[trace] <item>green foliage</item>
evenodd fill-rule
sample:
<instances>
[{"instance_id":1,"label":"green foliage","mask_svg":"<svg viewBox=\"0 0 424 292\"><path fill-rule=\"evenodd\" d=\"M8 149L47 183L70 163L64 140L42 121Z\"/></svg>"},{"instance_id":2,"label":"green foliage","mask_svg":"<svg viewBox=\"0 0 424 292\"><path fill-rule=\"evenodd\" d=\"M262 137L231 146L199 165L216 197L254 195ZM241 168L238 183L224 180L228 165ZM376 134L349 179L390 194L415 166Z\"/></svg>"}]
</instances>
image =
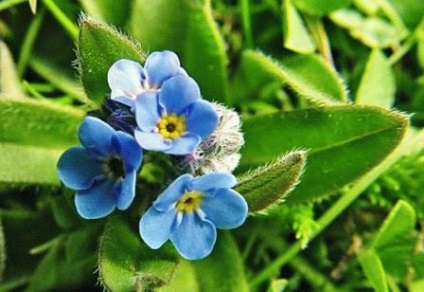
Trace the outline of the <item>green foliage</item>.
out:
<instances>
[{"instance_id":1,"label":"green foliage","mask_svg":"<svg viewBox=\"0 0 424 292\"><path fill-rule=\"evenodd\" d=\"M61 291L65 290L166 291L420 291L424 289L423 221L424 217L424 133L421 129L424 124L424 7L421 0L325 0L237 1L211 0L38 1L5 0L0 3L0 195L0 291ZM203 97L235 108L242 118L245 144L242 148L235 189L245 197L251 215L243 226L233 231L220 230L212 255L200 261L183 260L169 242L157 250L150 249L138 235L138 219L176 175L175 161L147 152L138 178L136 199L128 210L118 211L105 220L83 220L76 213L73 193L60 186L56 168L57 159L66 149L78 144L78 127L84 116L98 110L109 93L107 73L112 63L123 57L144 64L147 54L157 50L171 50L177 53L182 65L200 86Z\"/></svg>"},{"instance_id":2,"label":"green foliage","mask_svg":"<svg viewBox=\"0 0 424 292\"><path fill-rule=\"evenodd\" d=\"M402 138L408 121L405 116L378 108L359 106L336 106L294 111L262 116L257 116L245 119L243 126L245 134L246 145L242 150L243 157L240 165L245 168L260 164L273 159L279 155L297 147L309 150L306 169L299 185L291 194L288 199L289 202L301 202L322 197L334 193L340 188L353 181L371 169L385 158L398 144ZM332 161L338 161L337 166ZM279 133L284 132L284 136Z\"/></svg>"},{"instance_id":3,"label":"green foliage","mask_svg":"<svg viewBox=\"0 0 424 292\"><path fill-rule=\"evenodd\" d=\"M0 97L6 96L15 97L23 97L23 90L19 82L18 74L15 69L15 65L10 52L6 44L2 41L0 41Z\"/></svg>"},{"instance_id":4,"label":"green foliage","mask_svg":"<svg viewBox=\"0 0 424 292\"><path fill-rule=\"evenodd\" d=\"M6 255L7 253L5 243L5 237L2 224L0 218L0 281L2 281L5 269L6 263Z\"/></svg>"},{"instance_id":5,"label":"green foliage","mask_svg":"<svg viewBox=\"0 0 424 292\"><path fill-rule=\"evenodd\" d=\"M204 98L217 101L224 102L228 101L227 80L227 66L228 60L225 51L225 45L213 19L210 0L183 1L163 0L151 1L135 0L133 6L129 28L132 36L138 40L147 51L172 50L178 54L185 69L199 84Z\"/></svg>"},{"instance_id":6,"label":"green foliage","mask_svg":"<svg viewBox=\"0 0 424 292\"><path fill-rule=\"evenodd\" d=\"M373 288L377 291L383 291L381 292L389 291L387 285L387 281L383 266L380 259L376 253L372 248L368 250L361 251L361 252L358 256L360 262L365 274L370 281Z\"/></svg>"},{"instance_id":7,"label":"green foliage","mask_svg":"<svg viewBox=\"0 0 424 292\"><path fill-rule=\"evenodd\" d=\"M78 44L78 59L79 69L81 76L81 80L87 95L91 99L99 105L109 93L110 90L107 83L107 74L108 70L113 63L119 59L127 58L144 64L145 56L141 48L126 36L119 32L115 29L88 16L83 16L81 20Z\"/></svg>"},{"instance_id":8,"label":"green foliage","mask_svg":"<svg viewBox=\"0 0 424 292\"><path fill-rule=\"evenodd\" d=\"M155 251L150 249L140 241L139 236L121 219L117 217L110 218L100 241L99 254L99 272L102 284L106 289L113 291L131 291L135 290L142 291L159 287L169 284L177 269L180 261L175 251L163 248L159 251Z\"/></svg>"},{"instance_id":9,"label":"green foliage","mask_svg":"<svg viewBox=\"0 0 424 292\"><path fill-rule=\"evenodd\" d=\"M35 101L31 99L18 99L4 98L0 100L0 152L2 159L2 166L0 169L0 182L17 184L15 183L32 184L36 183L45 184L59 184L55 167L57 160L60 155L66 148L77 144L77 133L79 124L83 116L83 111L67 107L63 107L51 102L43 101ZM28 157L31 157L31 162L28 161ZM31 117L30 121L27 117Z\"/></svg>"},{"instance_id":10,"label":"green foliage","mask_svg":"<svg viewBox=\"0 0 424 292\"><path fill-rule=\"evenodd\" d=\"M290 192L295 186L299 182L299 178L302 174L306 158L304 151L294 151L277 159L274 163L258 168L253 171L248 173L241 177L235 189L244 196L249 206L249 210L251 213L261 211L283 201L286 194Z\"/></svg>"},{"instance_id":11,"label":"green foliage","mask_svg":"<svg viewBox=\"0 0 424 292\"><path fill-rule=\"evenodd\" d=\"M287 85L302 97L311 102L320 104L333 103L347 100L347 92L342 81L337 74L321 57L314 55L300 55L286 59L281 62L275 61L259 52L246 50L242 56L241 64L236 73L234 79L233 90L237 101L244 96L254 96L265 85L271 81L278 81Z\"/></svg>"},{"instance_id":12,"label":"green foliage","mask_svg":"<svg viewBox=\"0 0 424 292\"><path fill-rule=\"evenodd\" d=\"M108 221L100 243L99 254L99 271L102 284L106 289L113 291L142 291L156 289L163 291L231 291L235 290L248 291L247 284L244 274L242 262L235 243L228 232L218 233L219 241L213 252L208 258L194 262L189 262L180 258L176 252L169 244L158 250L152 250L141 242L139 236L134 231L122 218L112 217Z\"/></svg>"},{"instance_id":13,"label":"green foliage","mask_svg":"<svg viewBox=\"0 0 424 292\"><path fill-rule=\"evenodd\" d=\"M359 260L364 270L366 275L370 280L373 286L376 291L388 291L386 274L401 280L406 278L411 264L414 260L414 248L415 244L414 239L415 211L410 205L403 201L399 201L392 210L384 222L370 246L363 250L359 255Z\"/></svg>"},{"instance_id":14,"label":"green foliage","mask_svg":"<svg viewBox=\"0 0 424 292\"><path fill-rule=\"evenodd\" d=\"M371 53L367 62L366 67L361 80L355 100L356 104L363 104L379 106L389 108L394 104L395 83L392 71L388 60L380 50L375 49Z\"/></svg>"},{"instance_id":15,"label":"green foliage","mask_svg":"<svg viewBox=\"0 0 424 292\"><path fill-rule=\"evenodd\" d=\"M294 4L302 10L306 12L307 13L314 15L324 15L341 8L347 5L350 1L351 0L294 0Z\"/></svg>"},{"instance_id":16,"label":"green foliage","mask_svg":"<svg viewBox=\"0 0 424 292\"><path fill-rule=\"evenodd\" d=\"M284 47L299 53L312 53L315 51L316 47L303 22L299 14L296 9L292 4L291 1L284 1L284 10L283 10L285 14L283 26L284 30Z\"/></svg>"}]
</instances>

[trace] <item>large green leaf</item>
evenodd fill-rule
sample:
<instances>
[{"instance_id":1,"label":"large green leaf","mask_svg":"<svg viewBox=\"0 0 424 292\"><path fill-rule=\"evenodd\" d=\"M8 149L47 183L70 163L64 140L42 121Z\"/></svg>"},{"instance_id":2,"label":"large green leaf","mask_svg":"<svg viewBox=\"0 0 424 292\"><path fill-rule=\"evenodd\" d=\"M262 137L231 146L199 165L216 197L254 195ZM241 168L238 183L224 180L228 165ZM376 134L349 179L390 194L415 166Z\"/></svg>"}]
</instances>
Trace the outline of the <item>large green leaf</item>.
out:
<instances>
[{"instance_id":1,"label":"large green leaf","mask_svg":"<svg viewBox=\"0 0 424 292\"><path fill-rule=\"evenodd\" d=\"M371 52L356 95L355 102L358 104L374 105L389 108L393 105L395 89L395 81L389 62L383 53L380 50L376 49Z\"/></svg>"},{"instance_id":2,"label":"large green leaf","mask_svg":"<svg viewBox=\"0 0 424 292\"><path fill-rule=\"evenodd\" d=\"M226 66L228 62L224 43L214 22L211 7L210 0L199 0L195 1L189 0L176 1L172 0L135 0L133 6L130 27L131 34L140 41L144 49L148 51L165 50L175 51L179 56L183 66L187 71L198 83L205 98L222 102L227 100L227 71Z\"/></svg>"},{"instance_id":3,"label":"large green leaf","mask_svg":"<svg viewBox=\"0 0 424 292\"><path fill-rule=\"evenodd\" d=\"M245 197L249 207L249 212L257 212L279 203L283 200L285 195L291 191L295 185L299 182L299 178L303 170L305 163L305 151L294 151L278 159L273 163L257 169L240 178L238 183L235 189Z\"/></svg>"},{"instance_id":4,"label":"large green leaf","mask_svg":"<svg viewBox=\"0 0 424 292\"><path fill-rule=\"evenodd\" d=\"M408 122L407 117L401 114L375 107L357 106L335 106L333 107L324 107L246 118L243 123L246 144L242 151L242 158L240 168L245 170L273 160L280 155L297 148L308 149L308 161L301 182L286 200L293 202L301 202L331 194L343 186L351 182L367 172L379 163L396 147L403 136Z\"/></svg>"},{"instance_id":5,"label":"large green leaf","mask_svg":"<svg viewBox=\"0 0 424 292\"><path fill-rule=\"evenodd\" d=\"M118 1L114 0L104 0L100 1L84 0L79 0L85 12L86 12L90 15L107 23L115 25L123 29L127 23L131 0L122 0Z\"/></svg>"},{"instance_id":6,"label":"large green leaf","mask_svg":"<svg viewBox=\"0 0 424 292\"><path fill-rule=\"evenodd\" d=\"M110 291L144 291L144 289L152 289L169 284L173 278L178 268L180 259L175 250L165 247L159 250L153 250L144 244L136 231L138 230L137 225L131 227L123 220L117 217L113 217L109 219L100 242L99 255L99 272L102 285Z\"/></svg>"},{"instance_id":7,"label":"large green leaf","mask_svg":"<svg viewBox=\"0 0 424 292\"><path fill-rule=\"evenodd\" d=\"M77 135L78 127L84 115L84 112L72 108L60 106L50 102L45 102L28 99L0 99L0 159L2 167L0 167L0 182L11 183L28 183L59 184L56 171L56 163L61 153L68 147L78 144Z\"/></svg>"},{"instance_id":8,"label":"large green leaf","mask_svg":"<svg viewBox=\"0 0 424 292\"><path fill-rule=\"evenodd\" d=\"M283 61L279 62L270 58L259 52L247 50L243 53L240 64L233 79L232 88L234 102L245 100L246 96L253 98L267 85L277 81L287 85L303 98L316 103L339 103L348 99L347 91L343 81L334 70L321 57L314 55L303 55L287 58Z\"/></svg>"},{"instance_id":9,"label":"large green leaf","mask_svg":"<svg viewBox=\"0 0 424 292\"><path fill-rule=\"evenodd\" d=\"M123 58L127 59L131 59L138 62L143 63L145 59L145 56L139 45L135 43L129 38L112 27L85 15L81 20L78 48L78 61L81 78L84 88L88 97L100 105L106 96L110 91L107 81L107 73L111 65L116 61Z\"/></svg>"}]
</instances>

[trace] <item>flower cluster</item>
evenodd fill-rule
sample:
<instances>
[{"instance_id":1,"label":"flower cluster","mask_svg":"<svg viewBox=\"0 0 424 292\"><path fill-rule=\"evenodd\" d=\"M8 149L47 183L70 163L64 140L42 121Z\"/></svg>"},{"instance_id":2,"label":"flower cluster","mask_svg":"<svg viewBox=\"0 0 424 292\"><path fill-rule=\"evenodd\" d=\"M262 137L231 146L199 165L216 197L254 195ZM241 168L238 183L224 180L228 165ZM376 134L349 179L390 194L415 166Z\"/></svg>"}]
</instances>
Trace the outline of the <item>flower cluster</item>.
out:
<instances>
[{"instance_id":1,"label":"flower cluster","mask_svg":"<svg viewBox=\"0 0 424 292\"><path fill-rule=\"evenodd\" d=\"M216 229L231 229L240 226L246 219L248 207L243 197L231 188L236 185L236 179L230 172L237 166L239 157L238 151L244 141L240 131L240 121L237 114L221 105L214 104L202 99L198 85L181 66L175 53L168 51L151 53L143 66L131 60L121 59L114 63L109 70L107 78L111 91L110 98L105 101L103 108L108 115L105 121L95 117L86 117L79 128L79 139L82 145L68 149L60 158L57 165L60 179L67 186L76 191L75 202L77 212L85 219L95 219L105 217L116 209L125 210L130 207L136 195L137 175L141 168L145 151L158 151L176 157L176 168L188 171L175 179L156 199L140 219L139 230L141 237L147 245L154 249L161 247L167 240L171 241L182 256L188 259L201 259L211 253L216 239Z\"/></svg>"}]
</instances>

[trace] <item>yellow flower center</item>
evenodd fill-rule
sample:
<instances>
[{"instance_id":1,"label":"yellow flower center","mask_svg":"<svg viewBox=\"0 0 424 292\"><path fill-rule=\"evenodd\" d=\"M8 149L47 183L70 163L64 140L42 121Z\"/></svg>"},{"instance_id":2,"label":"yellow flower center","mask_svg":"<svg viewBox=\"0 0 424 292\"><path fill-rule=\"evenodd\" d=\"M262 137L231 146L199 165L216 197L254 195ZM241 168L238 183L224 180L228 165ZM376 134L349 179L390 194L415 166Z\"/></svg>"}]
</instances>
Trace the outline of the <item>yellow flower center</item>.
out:
<instances>
[{"instance_id":1,"label":"yellow flower center","mask_svg":"<svg viewBox=\"0 0 424 292\"><path fill-rule=\"evenodd\" d=\"M163 115L157 125L160 134L164 137L173 140L177 138L178 138L184 134L186 126L184 116L179 116L175 114L165 114L167 115Z\"/></svg>"},{"instance_id":2,"label":"yellow flower center","mask_svg":"<svg viewBox=\"0 0 424 292\"><path fill-rule=\"evenodd\" d=\"M190 212L199 208L200 205L203 197L201 192L194 191L190 191L185 193L181 199L177 202L176 207L178 211L185 212Z\"/></svg>"}]
</instances>

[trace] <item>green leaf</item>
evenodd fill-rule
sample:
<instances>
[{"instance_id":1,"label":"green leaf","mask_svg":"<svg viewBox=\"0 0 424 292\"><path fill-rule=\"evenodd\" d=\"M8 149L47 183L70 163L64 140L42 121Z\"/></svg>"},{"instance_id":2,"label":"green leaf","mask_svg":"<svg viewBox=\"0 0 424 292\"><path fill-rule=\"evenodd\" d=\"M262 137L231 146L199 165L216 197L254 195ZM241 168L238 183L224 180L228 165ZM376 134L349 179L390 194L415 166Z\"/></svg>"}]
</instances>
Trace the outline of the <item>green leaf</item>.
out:
<instances>
[{"instance_id":1,"label":"green leaf","mask_svg":"<svg viewBox=\"0 0 424 292\"><path fill-rule=\"evenodd\" d=\"M13 59L11 54L8 48L4 42L0 40L0 97L6 96L15 97L13 98L21 97L25 96L19 79Z\"/></svg>"},{"instance_id":2,"label":"green leaf","mask_svg":"<svg viewBox=\"0 0 424 292\"><path fill-rule=\"evenodd\" d=\"M31 255L29 251L35 246L39 245L51 239L58 231L57 227L55 226L51 217L41 212L22 210L0 210L0 215L3 226L3 229L6 241L6 267L3 281L0 282L0 291L12 291L11 286L16 290L17 286L24 284L28 279L28 277L32 274L41 258L41 255ZM21 291L22 289L17 289Z\"/></svg>"},{"instance_id":3,"label":"green leaf","mask_svg":"<svg viewBox=\"0 0 424 292\"><path fill-rule=\"evenodd\" d=\"M390 213L379 230L372 244L372 248L374 248L379 256L387 273L388 273L394 276L398 279L404 279L408 273L409 265L414 255L415 240L414 237L414 230L416 222L416 215L414 209L409 204L404 201L400 200L395 206Z\"/></svg>"},{"instance_id":4,"label":"green leaf","mask_svg":"<svg viewBox=\"0 0 424 292\"><path fill-rule=\"evenodd\" d=\"M362 104L379 106L389 108L393 105L395 96L395 81L390 64L384 54L379 49L374 49L370 55L367 63L356 95L355 102L358 104Z\"/></svg>"},{"instance_id":5,"label":"green leaf","mask_svg":"<svg viewBox=\"0 0 424 292\"><path fill-rule=\"evenodd\" d=\"M229 231L219 231L217 241L213 251L207 258L199 261L193 261L192 264L196 273L196 278L199 283L200 291L214 291L218 292L231 291L249 291L244 270L243 261L236 244Z\"/></svg>"},{"instance_id":6,"label":"green leaf","mask_svg":"<svg viewBox=\"0 0 424 292\"><path fill-rule=\"evenodd\" d=\"M419 64L422 69L424 68L424 29L422 29L422 30L418 35L417 52L417 57Z\"/></svg>"},{"instance_id":7,"label":"green leaf","mask_svg":"<svg viewBox=\"0 0 424 292\"><path fill-rule=\"evenodd\" d=\"M6 98L0 100L0 142L11 143L22 145L40 146L44 148L55 149L63 149L78 143L77 137L78 127L86 112L69 107L61 106L55 103L30 99L14 99Z\"/></svg>"},{"instance_id":8,"label":"green leaf","mask_svg":"<svg viewBox=\"0 0 424 292\"><path fill-rule=\"evenodd\" d=\"M315 55L303 55L287 58L282 62L275 61L259 52L247 50L243 53L241 62L234 78L234 82L239 83L236 89L239 89L247 95L252 97L252 92L258 91L271 82L278 81L289 86L300 96L310 101L317 103L337 103L348 100L347 92L343 81L333 69L321 58ZM243 85L247 89L243 89Z\"/></svg>"},{"instance_id":9,"label":"green leaf","mask_svg":"<svg viewBox=\"0 0 424 292\"><path fill-rule=\"evenodd\" d=\"M202 94L206 99L224 102L228 100L227 86L227 59L225 45L213 19L210 0L183 1L165 0L135 0L132 9L132 15L130 23L130 30L132 35L141 42L142 46L148 51L169 50L175 51L180 58L182 65L186 70L199 84Z\"/></svg>"},{"instance_id":10,"label":"green leaf","mask_svg":"<svg viewBox=\"0 0 424 292\"><path fill-rule=\"evenodd\" d=\"M59 184L56 169L56 162L63 151L68 147L78 144L77 134L79 125L84 115L84 112L68 107L64 107L47 101L37 101L29 99L0 99L0 154L2 167L0 167L0 182L11 183L22 183L31 184L35 183L48 184Z\"/></svg>"},{"instance_id":11,"label":"green leaf","mask_svg":"<svg viewBox=\"0 0 424 292\"><path fill-rule=\"evenodd\" d=\"M373 48L386 48L398 45L401 40L406 36L405 31L401 31L393 25L385 20L385 19L374 16L364 17L358 12L352 9L342 9L333 13L332 13L330 17L333 22L342 27L348 29L351 36L357 39L367 46Z\"/></svg>"},{"instance_id":12,"label":"green leaf","mask_svg":"<svg viewBox=\"0 0 424 292\"><path fill-rule=\"evenodd\" d=\"M291 193L286 200L292 202L302 202L332 194L342 187L360 177L382 161L399 143L403 136L408 123L408 118L401 114L375 107L359 106L335 106L333 107L324 107L246 118L243 122L243 128L246 144L241 150L242 158L239 166L241 170L260 165L277 158L281 154L297 148L308 149L308 163L302 176L302 181Z\"/></svg>"},{"instance_id":13,"label":"green leaf","mask_svg":"<svg viewBox=\"0 0 424 292\"><path fill-rule=\"evenodd\" d=\"M6 265L6 253L5 236L2 223L1 216L0 219L0 283L3 279L4 273Z\"/></svg>"},{"instance_id":14,"label":"green leaf","mask_svg":"<svg viewBox=\"0 0 424 292\"><path fill-rule=\"evenodd\" d=\"M51 149L16 144L4 143L0 142L0 155L1 159L0 176L0 183L17 184L39 184L58 185L59 181L57 173L56 166L59 156L63 153L63 149L59 151Z\"/></svg>"},{"instance_id":15,"label":"green leaf","mask_svg":"<svg viewBox=\"0 0 424 292\"><path fill-rule=\"evenodd\" d=\"M97 21L92 18L84 15L81 20L78 47L78 61L81 78L85 91L89 98L100 105L106 96L110 91L107 81L107 73L111 65L116 61L123 58L133 60L142 63L145 61L145 55L138 44L135 43L129 38L112 27L104 23Z\"/></svg>"},{"instance_id":16,"label":"green leaf","mask_svg":"<svg viewBox=\"0 0 424 292\"><path fill-rule=\"evenodd\" d=\"M409 204L404 201L400 200L395 206L392 210L380 229L375 238L372 245L377 251L386 246L389 246L395 244L400 240L404 240L406 236L410 236L415 227L416 219L415 211Z\"/></svg>"},{"instance_id":17,"label":"green leaf","mask_svg":"<svg viewBox=\"0 0 424 292\"><path fill-rule=\"evenodd\" d=\"M177 270L180 260L174 249L169 249L167 245L159 250L153 250L146 246L136 231L136 227L131 227L124 221L117 217L110 217L100 242L99 255L99 272L102 285L107 289L111 291L143 291L152 289L169 284Z\"/></svg>"},{"instance_id":18,"label":"green leaf","mask_svg":"<svg viewBox=\"0 0 424 292\"><path fill-rule=\"evenodd\" d=\"M29 5L32 13L35 14L36 14L37 10L37 0L29 0Z\"/></svg>"},{"instance_id":19,"label":"green leaf","mask_svg":"<svg viewBox=\"0 0 424 292\"><path fill-rule=\"evenodd\" d=\"M53 241L52 245L46 254L40 262L31 277L27 291L46 291L65 290L71 287L74 289L83 288L86 283L90 281L95 281L95 277L94 273L96 269L97 259L96 255L97 241L92 239L97 237L99 232L95 225L91 225L91 227L83 230L78 230L66 235L58 237Z\"/></svg>"},{"instance_id":20,"label":"green leaf","mask_svg":"<svg viewBox=\"0 0 424 292\"><path fill-rule=\"evenodd\" d=\"M420 279L420 280L415 281L409 285L408 290L410 292L420 292L424 291L424 279Z\"/></svg>"},{"instance_id":21,"label":"green leaf","mask_svg":"<svg viewBox=\"0 0 424 292\"><path fill-rule=\"evenodd\" d=\"M314 15L318 15L320 16L325 15L331 12L341 8L347 6L351 0L293 0L293 3L301 10L307 13Z\"/></svg>"},{"instance_id":22,"label":"green leaf","mask_svg":"<svg viewBox=\"0 0 424 292\"><path fill-rule=\"evenodd\" d=\"M268 288L267 292L283 292L289 284L287 279L275 279L277 280L272 280L272 281L269 288Z\"/></svg>"},{"instance_id":23,"label":"green leaf","mask_svg":"<svg viewBox=\"0 0 424 292\"><path fill-rule=\"evenodd\" d=\"M118 27L124 28L126 25L129 18L130 0L122 0L118 1L114 0L104 0L100 1L84 0L79 0L85 12L91 16L95 18L103 21L107 23L115 25Z\"/></svg>"},{"instance_id":24,"label":"green leaf","mask_svg":"<svg viewBox=\"0 0 424 292\"><path fill-rule=\"evenodd\" d=\"M235 190L242 194L245 198L249 207L249 212L255 212L263 210L282 201L285 195L290 192L297 183L305 165L305 151L294 151L276 160L274 163L258 168L252 172L240 178Z\"/></svg>"},{"instance_id":25,"label":"green leaf","mask_svg":"<svg viewBox=\"0 0 424 292\"><path fill-rule=\"evenodd\" d=\"M284 15L283 19L284 37L284 47L291 50L299 53L308 54L315 52L316 47L299 14L296 9L292 4L291 1L288 0L283 3L284 6L283 11Z\"/></svg>"},{"instance_id":26,"label":"green leaf","mask_svg":"<svg viewBox=\"0 0 424 292\"><path fill-rule=\"evenodd\" d=\"M40 57L36 55L32 55L30 61L29 60L31 68L39 75L45 79L53 85L64 92L74 97L79 101L83 103L88 105L93 106L93 101L89 100L85 94L82 85L78 82L69 76L65 69L54 63L44 57Z\"/></svg>"},{"instance_id":27,"label":"green leaf","mask_svg":"<svg viewBox=\"0 0 424 292\"><path fill-rule=\"evenodd\" d=\"M375 291L384 292L388 291L388 289L386 281L386 277L383 266L380 259L374 249L364 249L359 253L358 258L366 276L370 280L371 284Z\"/></svg>"}]
</instances>

